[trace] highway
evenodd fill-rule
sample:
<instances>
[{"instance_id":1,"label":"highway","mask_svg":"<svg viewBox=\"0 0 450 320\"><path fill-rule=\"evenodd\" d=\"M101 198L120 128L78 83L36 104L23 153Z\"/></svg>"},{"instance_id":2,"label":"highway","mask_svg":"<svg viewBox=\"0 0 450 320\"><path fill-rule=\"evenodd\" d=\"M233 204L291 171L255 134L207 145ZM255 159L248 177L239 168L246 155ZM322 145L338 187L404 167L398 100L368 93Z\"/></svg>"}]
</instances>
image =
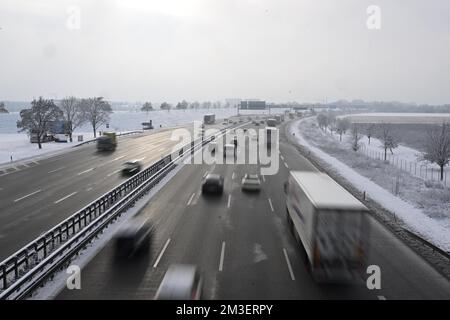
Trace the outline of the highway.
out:
<instances>
[{"instance_id":1,"label":"highway","mask_svg":"<svg viewBox=\"0 0 450 320\"><path fill-rule=\"evenodd\" d=\"M263 176L261 193L250 194L241 192L241 179L245 173L259 173L259 165L211 164L185 165L163 188L159 190L139 214L152 219L157 231L152 243L152 248L149 256L119 264L114 256L114 247L110 241L81 271L81 290L63 290L56 299L152 299L168 267L175 263L195 264L201 269L204 279L204 299L389 299L448 299L450 295L449 281L440 274L376 220L370 219L370 241L368 265L377 264L381 269L381 290L370 290L364 285L327 285L315 283L307 271L302 252L287 227L285 201L283 186L290 170L318 170L286 139L283 125L280 129L280 165L277 175ZM203 197L200 192L202 177L208 172L221 173L225 178L225 193L219 198Z\"/></svg>"},{"instance_id":2,"label":"highway","mask_svg":"<svg viewBox=\"0 0 450 320\"><path fill-rule=\"evenodd\" d=\"M160 129L155 132L147 132L142 134L119 137L117 149L113 152L97 152L95 143L75 147L61 154L35 161L30 160L28 166L22 166L20 170L13 171L0 177L0 261L7 257L44 232L50 229L69 216L122 182L128 177L122 176L119 172L123 163L129 160L139 159L145 166L153 163L169 153L179 141L170 141L173 129ZM225 126L220 123L206 128L221 128ZM192 125L185 127L192 131Z\"/></svg>"}]
</instances>

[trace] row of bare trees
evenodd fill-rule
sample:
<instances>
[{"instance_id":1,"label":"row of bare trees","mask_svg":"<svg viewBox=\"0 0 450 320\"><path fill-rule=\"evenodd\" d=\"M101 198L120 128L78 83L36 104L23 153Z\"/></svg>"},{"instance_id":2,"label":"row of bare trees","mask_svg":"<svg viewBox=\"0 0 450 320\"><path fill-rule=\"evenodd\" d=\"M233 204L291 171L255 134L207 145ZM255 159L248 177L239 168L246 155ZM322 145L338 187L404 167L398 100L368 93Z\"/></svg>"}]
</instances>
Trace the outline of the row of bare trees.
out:
<instances>
[{"instance_id":1,"label":"row of bare trees","mask_svg":"<svg viewBox=\"0 0 450 320\"><path fill-rule=\"evenodd\" d=\"M175 105L175 109L185 110L186 109L200 109L198 108L208 109L215 108L213 109L223 108L221 107L228 108L232 106L228 102L224 104L219 101L214 102L206 101L201 103L196 101L190 103L185 100L183 100ZM146 112L155 110L151 102L146 102L141 106L141 111ZM160 110L166 110L170 111L173 107L170 103L164 102L160 105Z\"/></svg>"},{"instance_id":2,"label":"row of bare trees","mask_svg":"<svg viewBox=\"0 0 450 320\"><path fill-rule=\"evenodd\" d=\"M385 123L375 124L371 123L367 124L355 123L351 123L349 119L344 117L336 117L336 113L332 112L325 112L317 115L317 122L319 127L323 130L329 129L331 133L336 132L340 137L340 141L342 141L342 135L350 130L351 134L350 142L352 150L357 151L361 148L360 140L365 136L367 137L369 146L372 137L379 139L381 143L381 147L384 151L384 160L387 161L387 152L390 151L393 155L393 150L399 146L400 140L398 134L395 130L395 125L390 123ZM450 123L443 123L442 125L434 127L428 130L425 139L425 152L421 155L421 160L425 160L438 165L440 169L440 179L444 180L444 167L450 163Z\"/></svg>"},{"instance_id":3,"label":"row of bare trees","mask_svg":"<svg viewBox=\"0 0 450 320\"><path fill-rule=\"evenodd\" d=\"M72 136L74 131L85 123L89 123L93 131L94 137L96 137L98 129L109 121L112 110L111 105L101 97L85 98L81 99L71 96L62 99L56 103L51 99L46 99L42 97L32 100L30 108L21 110L20 113L21 120L17 121L17 126L20 131L26 131L30 134L32 133L36 135L39 149L41 149L42 137L51 129L51 125L54 121L63 120L71 142L73 141Z\"/></svg>"}]
</instances>

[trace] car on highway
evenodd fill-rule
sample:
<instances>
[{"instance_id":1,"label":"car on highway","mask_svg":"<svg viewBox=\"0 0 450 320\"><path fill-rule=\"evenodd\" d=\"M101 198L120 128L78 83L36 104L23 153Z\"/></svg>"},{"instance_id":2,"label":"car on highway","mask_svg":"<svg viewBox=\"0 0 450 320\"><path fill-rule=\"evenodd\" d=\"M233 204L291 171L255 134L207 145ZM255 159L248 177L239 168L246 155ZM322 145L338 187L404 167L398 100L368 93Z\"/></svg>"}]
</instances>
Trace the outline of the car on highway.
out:
<instances>
[{"instance_id":1,"label":"car on highway","mask_svg":"<svg viewBox=\"0 0 450 320\"><path fill-rule=\"evenodd\" d=\"M259 126L261 124L257 121L253 121L253 123L255 126Z\"/></svg>"},{"instance_id":2,"label":"car on highway","mask_svg":"<svg viewBox=\"0 0 450 320\"><path fill-rule=\"evenodd\" d=\"M256 174L245 174L245 175L242 179L242 190L245 191L260 191L261 189L261 182L258 175Z\"/></svg>"},{"instance_id":3,"label":"car on highway","mask_svg":"<svg viewBox=\"0 0 450 320\"><path fill-rule=\"evenodd\" d=\"M199 300L202 298L203 284L203 278L198 268L194 265L188 265L176 264L170 266L166 272L164 277L159 287L155 296L155 300Z\"/></svg>"},{"instance_id":4,"label":"car on highway","mask_svg":"<svg viewBox=\"0 0 450 320\"><path fill-rule=\"evenodd\" d=\"M223 192L224 186L224 178L219 174L214 174L210 173L205 176L205 177L202 182L202 193L205 194L220 194L220 196Z\"/></svg>"},{"instance_id":5,"label":"car on highway","mask_svg":"<svg viewBox=\"0 0 450 320\"><path fill-rule=\"evenodd\" d=\"M114 238L115 252L116 257L120 259L125 259L132 258L140 254L144 254L149 253L152 238L154 231L154 227L149 219L136 218L126 224L116 233Z\"/></svg>"},{"instance_id":6,"label":"car on highway","mask_svg":"<svg viewBox=\"0 0 450 320\"><path fill-rule=\"evenodd\" d=\"M141 170L142 166L141 162L138 160L132 160L124 163L122 167L121 172L124 175L133 175L137 173Z\"/></svg>"}]
</instances>

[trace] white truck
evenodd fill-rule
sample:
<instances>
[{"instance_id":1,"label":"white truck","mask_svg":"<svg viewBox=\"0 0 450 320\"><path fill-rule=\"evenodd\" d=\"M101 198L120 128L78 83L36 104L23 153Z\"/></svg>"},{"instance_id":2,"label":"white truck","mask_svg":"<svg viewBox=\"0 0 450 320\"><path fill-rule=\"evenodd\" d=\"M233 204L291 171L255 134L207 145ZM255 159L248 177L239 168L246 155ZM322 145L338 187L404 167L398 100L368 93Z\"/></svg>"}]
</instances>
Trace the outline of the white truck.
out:
<instances>
[{"instance_id":1,"label":"white truck","mask_svg":"<svg viewBox=\"0 0 450 320\"><path fill-rule=\"evenodd\" d=\"M305 259L308 269L315 280L319 282L352 282L360 280L365 270L368 251L368 238L369 232L368 209L357 199L327 175L319 172L290 171L288 180L285 184L287 219L288 225L296 239L303 248L306 254Z\"/></svg>"}]
</instances>

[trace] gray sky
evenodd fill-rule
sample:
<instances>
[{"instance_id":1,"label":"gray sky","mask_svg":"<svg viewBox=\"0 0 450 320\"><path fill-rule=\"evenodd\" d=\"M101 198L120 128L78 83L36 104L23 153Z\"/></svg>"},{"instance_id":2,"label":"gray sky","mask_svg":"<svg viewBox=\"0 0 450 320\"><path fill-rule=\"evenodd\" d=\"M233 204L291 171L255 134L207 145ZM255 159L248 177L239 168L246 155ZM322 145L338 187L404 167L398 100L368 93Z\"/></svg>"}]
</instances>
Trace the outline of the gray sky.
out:
<instances>
[{"instance_id":1,"label":"gray sky","mask_svg":"<svg viewBox=\"0 0 450 320\"><path fill-rule=\"evenodd\" d=\"M182 99L193 100L221 100L227 98L259 98L274 102L291 101L308 102L343 99L388 100L423 103L450 103L450 0L379 0L375 1L355 0L137 0L70 0L0 0L0 100L27 100L40 95L52 98L59 98L65 95L88 96L101 95L111 100L142 100L175 102ZM369 5L377 5L381 10L381 30L368 30L366 23L369 15L366 11ZM76 23L76 7L80 9L79 30Z\"/></svg>"}]
</instances>

